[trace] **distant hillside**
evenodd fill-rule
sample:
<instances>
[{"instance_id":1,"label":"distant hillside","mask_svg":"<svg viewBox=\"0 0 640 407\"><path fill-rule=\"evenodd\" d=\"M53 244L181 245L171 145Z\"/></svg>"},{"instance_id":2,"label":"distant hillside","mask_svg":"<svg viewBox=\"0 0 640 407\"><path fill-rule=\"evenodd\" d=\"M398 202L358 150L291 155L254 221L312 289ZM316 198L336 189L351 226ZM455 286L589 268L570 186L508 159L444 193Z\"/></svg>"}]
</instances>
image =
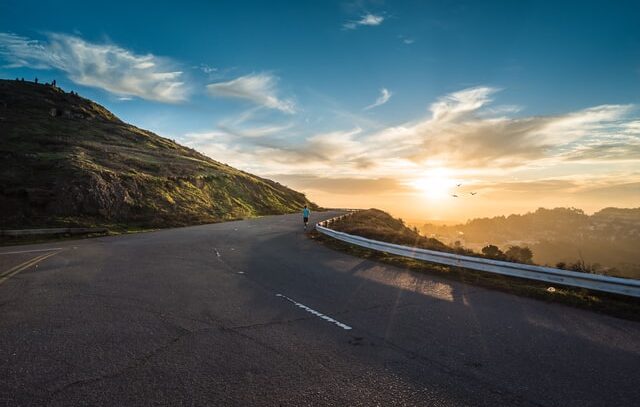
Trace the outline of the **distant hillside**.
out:
<instances>
[{"instance_id":1,"label":"distant hillside","mask_svg":"<svg viewBox=\"0 0 640 407\"><path fill-rule=\"evenodd\" d=\"M153 133L123 122L106 109L94 102L50 85L0 79L0 228L46 227L68 225L101 225L170 226L195 224L260 215L288 213L299 210L307 201L304 195L272 181L235 169Z\"/></svg>"},{"instance_id":2,"label":"distant hillside","mask_svg":"<svg viewBox=\"0 0 640 407\"><path fill-rule=\"evenodd\" d=\"M345 218L331 224L331 228L339 231L372 239L397 244L418 247L426 249L450 252L460 252L460 250L448 246L436 239L423 236L419 234L417 229L412 229L406 226L402 220L394 218L389 214L378 209L369 209L356 212ZM472 254L463 249L464 254Z\"/></svg>"},{"instance_id":3,"label":"distant hillside","mask_svg":"<svg viewBox=\"0 0 640 407\"><path fill-rule=\"evenodd\" d=\"M629 209L613 208L606 208L590 216L576 208L565 208L547 209L541 208L534 212L521 215L514 215L475 219L471 220L464 224L449 226L426 224L421 229L422 233L448 242L459 241L464 245L469 247L485 245L489 243L504 247L516 244L527 245L533 252L533 259L536 263L554 265L560 262L570 263L582 260L589 264L596 264L604 273L636 278L640 278L640 212L640 208Z\"/></svg>"}]
</instances>

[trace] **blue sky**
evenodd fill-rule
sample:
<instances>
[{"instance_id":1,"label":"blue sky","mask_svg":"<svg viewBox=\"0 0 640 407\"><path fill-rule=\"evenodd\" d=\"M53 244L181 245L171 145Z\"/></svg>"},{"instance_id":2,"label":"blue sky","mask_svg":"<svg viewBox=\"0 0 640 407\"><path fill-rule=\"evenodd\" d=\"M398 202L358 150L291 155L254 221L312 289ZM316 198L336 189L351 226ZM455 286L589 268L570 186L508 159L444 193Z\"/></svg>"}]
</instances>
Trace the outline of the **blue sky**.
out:
<instances>
[{"instance_id":1,"label":"blue sky","mask_svg":"<svg viewBox=\"0 0 640 407\"><path fill-rule=\"evenodd\" d=\"M536 1L361 1L177 2L108 2L101 9L83 2L4 1L0 5L0 76L51 79L105 105L124 120L193 146L221 161L282 180L329 204L359 204L375 199L391 207L399 200L409 202L397 212L410 211L413 193L429 196L428 189L447 189L444 184L461 181L498 199L519 194L497 184L529 183L530 190L555 185L539 204L596 207L612 204L625 205L639 198L637 186L626 185L638 181L638 104L640 100L640 3L631 1L590 2ZM425 203L442 208L418 216L455 216L444 209L489 214L494 205L456 199L449 203L441 197ZM504 207L504 211L529 210L531 200L524 197ZM601 198L610 194L589 192L592 187L622 189L610 202ZM344 185L351 185L364 196L356 200Z\"/></svg>"}]
</instances>

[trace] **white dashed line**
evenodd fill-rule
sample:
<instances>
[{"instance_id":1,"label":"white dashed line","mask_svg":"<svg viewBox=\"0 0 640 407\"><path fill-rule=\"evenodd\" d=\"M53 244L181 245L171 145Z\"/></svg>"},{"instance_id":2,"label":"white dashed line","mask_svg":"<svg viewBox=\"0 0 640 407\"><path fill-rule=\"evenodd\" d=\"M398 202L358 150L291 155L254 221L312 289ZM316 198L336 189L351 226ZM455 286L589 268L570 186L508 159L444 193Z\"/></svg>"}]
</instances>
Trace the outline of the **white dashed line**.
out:
<instances>
[{"instance_id":1,"label":"white dashed line","mask_svg":"<svg viewBox=\"0 0 640 407\"><path fill-rule=\"evenodd\" d=\"M319 312L284 295L280 294L276 294L277 297L281 297L297 306L298 307L306 311L340 327L346 330L351 330L352 327L338 321L333 318Z\"/></svg>"}]
</instances>

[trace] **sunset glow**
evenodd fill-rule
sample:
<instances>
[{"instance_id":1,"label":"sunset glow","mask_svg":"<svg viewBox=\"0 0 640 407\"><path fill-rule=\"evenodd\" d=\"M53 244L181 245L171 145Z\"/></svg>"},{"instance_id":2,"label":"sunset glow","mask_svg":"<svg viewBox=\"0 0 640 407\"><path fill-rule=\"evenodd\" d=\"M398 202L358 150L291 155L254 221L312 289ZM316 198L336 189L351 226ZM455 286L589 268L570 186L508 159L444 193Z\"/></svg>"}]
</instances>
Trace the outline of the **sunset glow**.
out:
<instances>
[{"instance_id":1,"label":"sunset glow","mask_svg":"<svg viewBox=\"0 0 640 407\"><path fill-rule=\"evenodd\" d=\"M442 168L436 168L428 171L425 177L412 181L409 185L421 192L425 197L432 201L441 202L450 198L454 198L454 191L457 184L450 176L450 171Z\"/></svg>"}]
</instances>

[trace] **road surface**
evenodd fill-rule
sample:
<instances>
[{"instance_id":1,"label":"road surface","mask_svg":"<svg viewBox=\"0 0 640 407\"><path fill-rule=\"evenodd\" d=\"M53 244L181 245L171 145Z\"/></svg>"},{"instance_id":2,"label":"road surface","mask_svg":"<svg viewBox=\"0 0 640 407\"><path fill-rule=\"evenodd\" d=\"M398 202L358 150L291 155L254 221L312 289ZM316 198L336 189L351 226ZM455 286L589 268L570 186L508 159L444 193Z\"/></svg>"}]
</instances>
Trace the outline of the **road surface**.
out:
<instances>
[{"instance_id":1,"label":"road surface","mask_svg":"<svg viewBox=\"0 0 640 407\"><path fill-rule=\"evenodd\" d=\"M72 405L271 406L331 405L340 406L637 406L640 399L640 324L577 309L467 285L368 261L326 248L304 235L300 215L288 215L122 236L0 248L0 313L0 406ZM314 213L310 221L317 222L336 213Z\"/></svg>"}]
</instances>

